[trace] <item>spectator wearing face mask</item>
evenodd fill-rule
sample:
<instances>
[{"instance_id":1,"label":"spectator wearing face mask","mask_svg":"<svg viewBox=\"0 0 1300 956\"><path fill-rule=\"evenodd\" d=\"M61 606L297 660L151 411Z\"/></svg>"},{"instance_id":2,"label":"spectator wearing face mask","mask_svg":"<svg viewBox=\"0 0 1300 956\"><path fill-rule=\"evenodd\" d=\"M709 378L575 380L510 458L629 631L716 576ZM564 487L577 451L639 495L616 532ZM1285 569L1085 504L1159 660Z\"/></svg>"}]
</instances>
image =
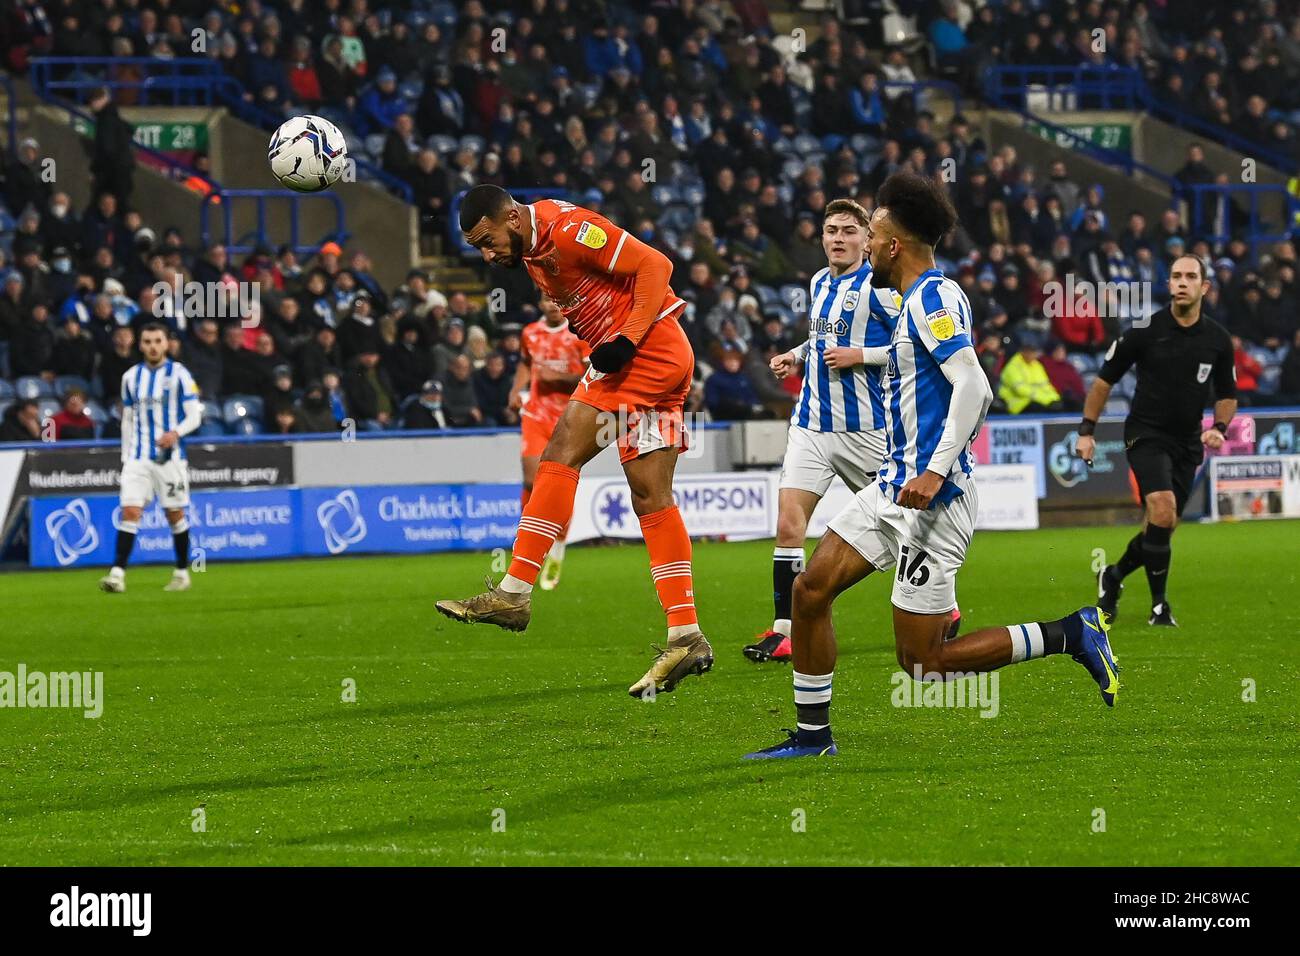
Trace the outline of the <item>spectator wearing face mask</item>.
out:
<instances>
[{"instance_id":1,"label":"spectator wearing face mask","mask_svg":"<svg viewBox=\"0 0 1300 956\"><path fill-rule=\"evenodd\" d=\"M330 433L339 431L339 426L326 389L320 380L310 381L304 391L297 415L297 419L300 430L305 433Z\"/></svg>"},{"instance_id":2,"label":"spectator wearing face mask","mask_svg":"<svg viewBox=\"0 0 1300 956\"><path fill-rule=\"evenodd\" d=\"M416 401L408 404L403 417L403 428L413 430L442 430L448 427L447 419L442 407L443 387L438 381L432 379L423 383Z\"/></svg>"}]
</instances>

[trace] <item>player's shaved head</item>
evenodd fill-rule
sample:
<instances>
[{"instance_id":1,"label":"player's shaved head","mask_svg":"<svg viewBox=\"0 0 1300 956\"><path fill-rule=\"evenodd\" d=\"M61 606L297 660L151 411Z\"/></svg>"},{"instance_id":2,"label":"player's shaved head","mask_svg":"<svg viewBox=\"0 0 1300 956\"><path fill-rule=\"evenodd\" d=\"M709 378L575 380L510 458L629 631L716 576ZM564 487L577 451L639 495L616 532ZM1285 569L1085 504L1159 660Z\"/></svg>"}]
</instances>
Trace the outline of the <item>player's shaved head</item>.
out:
<instances>
[{"instance_id":1,"label":"player's shaved head","mask_svg":"<svg viewBox=\"0 0 1300 956\"><path fill-rule=\"evenodd\" d=\"M468 191L462 201L459 216L460 227L466 241L479 250L487 262L507 267L515 267L521 265L524 248L524 229L531 229L531 224L524 221L520 207L504 189L490 184L481 184Z\"/></svg>"}]
</instances>

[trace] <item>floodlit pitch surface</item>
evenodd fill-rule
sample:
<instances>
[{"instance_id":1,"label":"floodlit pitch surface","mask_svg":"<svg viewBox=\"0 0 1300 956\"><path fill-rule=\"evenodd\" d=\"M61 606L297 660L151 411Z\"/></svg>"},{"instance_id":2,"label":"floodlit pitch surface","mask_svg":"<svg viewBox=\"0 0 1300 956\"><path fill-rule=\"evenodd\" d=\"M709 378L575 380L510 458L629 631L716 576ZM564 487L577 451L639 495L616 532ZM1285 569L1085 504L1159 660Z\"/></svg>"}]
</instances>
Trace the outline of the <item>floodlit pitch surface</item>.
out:
<instances>
[{"instance_id":1,"label":"floodlit pitch surface","mask_svg":"<svg viewBox=\"0 0 1300 956\"><path fill-rule=\"evenodd\" d=\"M714 671L651 703L628 698L625 688L643 673L662 624L641 546L571 548L560 590L537 595L532 626L524 635L456 624L433 613L434 599L476 592L491 558L483 554L208 566L188 593L164 594L165 568L132 569L126 595L99 594L94 571L4 575L0 670L103 670L106 701L98 720L68 710L0 708L0 864L61 864L1295 864L1300 804L1296 755L1300 674L1300 523L1188 525L1176 534L1171 595L1180 630L1148 629L1143 574L1131 577L1112 638L1124 673L1117 708L1107 711L1083 669L1063 656L1001 671L995 718L976 708L897 707L887 579L868 580L841 598L836 617L841 648L832 713L841 755L832 759L744 763L742 753L776 742L794 721L788 665L750 665L739 652L770 617L770 542L700 544L695 551L697 599L718 658ZM978 534L958 588L968 626L1055 618L1092 600L1092 549L1120 554L1131 528Z\"/></svg>"}]
</instances>

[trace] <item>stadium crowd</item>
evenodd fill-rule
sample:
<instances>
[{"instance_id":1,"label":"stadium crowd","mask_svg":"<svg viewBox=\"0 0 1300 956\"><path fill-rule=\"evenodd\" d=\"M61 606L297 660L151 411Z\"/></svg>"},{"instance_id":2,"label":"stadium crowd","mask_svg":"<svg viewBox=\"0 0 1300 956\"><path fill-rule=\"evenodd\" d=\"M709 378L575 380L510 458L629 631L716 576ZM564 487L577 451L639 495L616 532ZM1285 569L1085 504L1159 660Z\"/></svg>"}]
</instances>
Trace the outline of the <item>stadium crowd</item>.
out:
<instances>
[{"instance_id":1,"label":"stadium crowd","mask_svg":"<svg viewBox=\"0 0 1300 956\"><path fill-rule=\"evenodd\" d=\"M342 0L263 2L234 6L179 2L86 3L67 0L11 6L0 39L13 71L34 55L177 55L195 28L206 32L206 48L258 103L282 115L313 109L349 130L349 144L412 185L425 234L454 252L453 196L476 183L556 191L600 211L670 257L698 367L691 407L720 419L787 415L799 381L774 379L766 361L806 337L807 282L823 264L819 217L830 198L852 195L870 210L875 189L895 170L956 168L948 182L963 223L938 249L940 267L959 278L973 305L978 351L1003 413L1076 409L1107 345L1133 317L1135 305L1122 296L1046 308L1053 282L1140 283L1162 305L1170 261L1193 252L1211 267L1207 306L1237 340L1239 391L1245 401L1300 403L1300 290L1293 242L1252 250L1238 210L1221 209L1239 237L1219 244L1189 233L1177 203L1155 221L1109 203L1100 185L1072 180L1065 162L1035 169L1007 145L987 144L960 112L940 130L923 97L903 86L924 74L924 58L871 46L868 37L827 16L806 51L773 34L766 4L753 0L664 0L641 6L548 0L503 4ZM513 425L511 390L522 324L537 318L536 291L523 273L483 268L505 307L488 311L414 270L398 288L381 288L365 252L328 243L306 262L284 248L263 247L237 263L220 246L187 249L178 229L143 218L121 169L95 173L97 194L83 211L38 175L40 144L27 139L4 164L0 216L0 439L36 440L48 420L59 438L113 433L116 389L143 323L160 316L211 408L207 430L328 431L347 418L371 428ZM1292 155L1300 75L1300 15L1271 0L1229 5L1125 2L964 4L899 3L920 13L938 64L971 81L980 62L1138 64L1158 88L1206 118ZM259 284L260 304L241 320L188 314L170 290L187 281ZM1216 174L1196 145L1175 175L1182 182L1213 182ZM1084 44L1097 23L1113 40L1102 55Z\"/></svg>"}]
</instances>

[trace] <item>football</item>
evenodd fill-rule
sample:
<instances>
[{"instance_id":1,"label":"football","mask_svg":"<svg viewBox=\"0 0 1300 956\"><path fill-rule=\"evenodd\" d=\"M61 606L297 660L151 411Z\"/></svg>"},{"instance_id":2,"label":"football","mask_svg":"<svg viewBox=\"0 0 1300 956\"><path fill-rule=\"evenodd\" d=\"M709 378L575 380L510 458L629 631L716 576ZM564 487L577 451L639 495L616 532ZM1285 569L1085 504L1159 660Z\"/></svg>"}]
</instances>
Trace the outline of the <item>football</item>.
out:
<instances>
[{"instance_id":1,"label":"football","mask_svg":"<svg viewBox=\"0 0 1300 956\"><path fill-rule=\"evenodd\" d=\"M268 159L273 174L282 185L299 192L315 192L328 188L341 178L347 162L347 148L343 134L334 124L316 115L302 115L288 120L277 129L271 138L268 149Z\"/></svg>"}]
</instances>

